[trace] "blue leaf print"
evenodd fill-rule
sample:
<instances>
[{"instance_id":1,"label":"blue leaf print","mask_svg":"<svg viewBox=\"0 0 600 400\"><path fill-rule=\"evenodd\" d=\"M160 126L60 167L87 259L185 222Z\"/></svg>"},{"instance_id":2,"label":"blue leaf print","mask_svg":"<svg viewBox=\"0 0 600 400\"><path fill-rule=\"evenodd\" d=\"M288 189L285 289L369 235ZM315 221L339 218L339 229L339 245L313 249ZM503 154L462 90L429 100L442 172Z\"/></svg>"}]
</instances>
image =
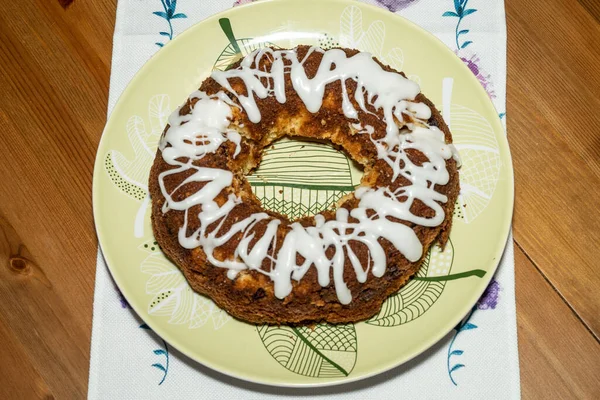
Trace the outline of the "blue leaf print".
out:
<instances>
[{"instance_id":1,"label":"blue leaf print","mask_svg":"<svg viewBox=\"0 0 600 400\"><path fill-rule=\"evenodd\" d=\"M150 366L157 368L163 372L163 376L158 385L161 385L165 380L167 376L169 367L169 349L167 343L161 339L164 347L164 349L157 349L153 350L153 353L158 356L164 356L165 360L165 365L159 363L155 363ZM152 329L148 325L144 323L139 326L141 329L150 330Z\"/></svg>"},{"instance_id":2,"label":"blue leaf print","mask_svg":"<svg viewBox=\"0 0 600 400\"><path fill-rule=\"evenodd\" d=\"M460 357L465 351L458 349L453 349L454 344L457 337L460 333L478 328L478 326L470 322L469 322L476 310L480 310L495 309L498 303L498 293L500 290L500 286L496 280L492 279L491 283L488 286L481 297L465 318L456 326L454 335L448 347L447 360L447 367L449 378L456 387L458 384L454 378L453 373L457 370L465 367L463 363L451 364L451 357ZM504 113L500 114L501 118L506 114ZM466 3L469 0L465 0Z\"/></svg>"},{"instance_id":3,"label":"blue leaf print","mask_svg":"<svg viewBox=\"0 0 600 400\"><path fill-rule=\"evenodd\" d=\"M461 368L465 367L465 365L463 364L457 364L455 365L454 365L450 371L450 373L451 373Z\"/></svg>"},{"instance_id":4,"label":"blue leaf print","mask_svg":"<svg viewBox=\"0 0 600 400\"><path fill-rule=\"evenodd\" d=\"M477 328L477 326L471 323L467 322L460 328L460 332L461 331L469 330Z\"/></svg>"},{"instance_id":5,"label":"blue leaf print","mask_svg":"<svg viewBox=\"0 0 600 400\"><path fill-rule=\"evenodd\" d=\"M447 11L442 14L443 17L457 17L458 19L456 26L455 33L455 37L456 45L457 49L461 49L466 47L472 43L472 41L467 41L461 44L459 40L459 36L467 34L470 31L467 29L459 30L460 25L464 17L465 17L476 12L478 10L473 8L467 9L466 7L469 0L453 0L454 4L454 11Z\"/></svg>"},{"instance_id":6,"label":"blue leaf print","mask_svg":"<svg viewBox=\"0 0 600 400\"><path fill-rule=\"evenodd\" d=\"M160 17L168 20L168 17L166 13L158 11L154 12L153 13L153 14L158 16Z\"/></svg>"},{"instance_id":7,"label":"blue leaf print","mask_svg":"<svg viewBox=\"0 0 600 400\"><path fill-rule=\"evenodd\" d=\"M164 11L156 11L152 13L166 20L168 24L169 30L168 32L164 31L159 32L160 35L168 38L167 41L172 40L174 32L173 33L172 19L180 19L187 18L187 15L183 13L176 13L177 0L161 0L161 4ZM163 47L165 43L157 42L155 44L160 47Z\"/></svg>"},{"instance_id":8,"label":"blue leaf print","mask_svg":"<svg viewBox=\"0 0 600 400\"><path fill-rule=\"evenodd\" d=\"M461 332L474 329L478 327L474 324L469 322L474 312L478 308L475 305L465 319L455 327L455 333L452 339L448 348L447 361L447 366L448 374L452 383L456 386L459 384L454 380L453 372L461 368L465 368L465 365L461 363L451 365L451 358L454 356L458 357L462 355L465 351L458 349L452 349L456 339Z\"/></svg>"},{"instance_id":9,"label":"blue leaf print","mask_svg":"<svg viewBox=\"0 0 600 400\"><path fill-rule=\"evenodd\" d=\"M151 365L153 366L151 367L155 367L163 371L163 372L167 372L166 371L165 367L161 364L156 363Z\"/></svg>"}]
</instances>

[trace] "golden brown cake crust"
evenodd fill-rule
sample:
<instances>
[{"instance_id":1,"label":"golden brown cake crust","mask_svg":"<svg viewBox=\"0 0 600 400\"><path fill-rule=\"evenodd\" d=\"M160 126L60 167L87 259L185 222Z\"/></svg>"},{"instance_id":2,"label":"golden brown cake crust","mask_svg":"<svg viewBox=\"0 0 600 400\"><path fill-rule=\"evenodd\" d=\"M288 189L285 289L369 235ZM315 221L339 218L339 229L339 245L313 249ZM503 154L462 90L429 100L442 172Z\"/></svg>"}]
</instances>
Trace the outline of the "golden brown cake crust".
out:
<instances>
[{"instance_id":1,"label":"golden brown cake crust","mask_svg":"<svg viewBox=\"0 0 600 400\"><path fill-rule=\"evenodd\" d=\"M316 269L312 266L300 281L293 280L293 291L282 300L275 297L273 283L266 275L254 270L243 270L233 280L225 276L228 270L210 265L202 248L186 250L178 243L178 232L184 221L184 212L171 210L163 214L162 209L165 199L159 186L159 173L174 168L164 161L159 149L150 173L149 188L152 201L152 224L155 236L162 250L181 270L194 290L209 297L220 307L239 319L254 323L285 324L306 324L316 322L344 323L363 320L376 314L387 297L397 291L416 273L430 246L437 240L444 246L449 235L454 207L459 191L457 164L452 158L445 163L450 176L448 184L434 188L439 192L446 195L449 200L442 205L446 218L441 225L431 228L397 220L413 229L423 245L423 257L417 262L409 262L397 249L384 239L379 239L388 259L387 271L380 279L370 273L365 283L359 283L349 260L345 260L344 280L352 294L352 302L347 305L340 304L332 280L329 286L321 287L317 281ZM244 207L237 207L225 218L223 230L254 213L265 212L282 220L278 233L277 250L289 229L289 218L263 209L244 176L259 165L263 148L284 135L324 140L328 140L345 151L365 168L362 185L374 187L389 187L393 189L409 183L401 177L392 182L392 170L384 161L377 158L377 152L369 137L355 133L342 111L340 96L341 86L338 82L327 85L322 108L315 114L308 112L286 76L286 102L282 104L272 97L256 99L262 116L261 123L251 123L241 108L233 107L234 115L232 123L242 136L241 151L237 157L233 157L236 148L232 142L224 142L214 155L195 161L196 165L231 170L234 174L233 185L217 196L217 202L225 202L229 193L234 193L244 201ZM375 138L383 136L385 128L381 113L371 106L370 110L375 116L364 112L354 103L359 115L359 123L375 127ZM443 130L447 144L452 142L451 134L435 106L420 93L415 100L431 107L432 115L428 123ZM238 235L212 253L219 260L231 259L242 236ZM316 74L322 55L315 51L308 58L304 65L309 78ZM174 194L174 200L182 199L198 190L204 184L196 182L187 184ZM207 78L199 89L211 95L224 89L211 78ZM177 187L187 176L174 173L165 179L165 187L170 191ZM416 199L411 208L412 214L430 217L433 211ZM367 246L351 240L351 248L363 263L367 260ZM357 207L358 200L350 194L338 206L350 209ZM428 160L421 152L408 150L408 155L414 163ZM259 232L251 243L250 248L261 237L268 221L257 223L255 231ZM236 92L245 94L245 85L238 79L231 79L230 83ZM199 220L192 218L188 220L188 235L199 228ZM190 100L180 109L180 116L188 113L195 100ZM349 80L347 86L349 98L354 99L355 83ZM307 217L298 220L303 226L314 225L314 217ZM300 59L308 52L308 46L299 46L296 50ZM336 218L334 212L327 211L321 214L328 220ZM201 205L189 210L190 215L198 215ZM356 54L356 50L343 49L349 57ZM386 71L398 72L380 63ZM331 247L326 254L330 258L334 252ZM266 259L262 269L269 270ZM298 263L304 260L298 255Z\"/></svg>"}]
</instances>

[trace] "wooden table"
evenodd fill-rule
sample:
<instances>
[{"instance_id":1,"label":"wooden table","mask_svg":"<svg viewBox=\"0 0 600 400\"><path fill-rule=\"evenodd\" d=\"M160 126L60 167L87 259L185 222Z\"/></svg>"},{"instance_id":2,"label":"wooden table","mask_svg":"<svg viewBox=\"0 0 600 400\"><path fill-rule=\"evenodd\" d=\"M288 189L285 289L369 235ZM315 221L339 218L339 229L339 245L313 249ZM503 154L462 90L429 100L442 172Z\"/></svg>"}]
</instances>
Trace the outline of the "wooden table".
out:
<instances>
[{"instance_id":1,"label":"wooden table","mask_svg":"<svg viewBox=\"0 0 600 400\"><path fill-rule=\"evenodd\" d=\"M79 1L63 0L4 1L0 15L0 205L0 398L82 398L86 396L97 241L93 224L91 192L94 156L106 118L116 0ZM516 203L514 225L518 329L522 392L524 398L600 398L600 111L600 2L593 0L506 0L508 31L508 131L516 177Z\"/></svg>"}]
</instances>

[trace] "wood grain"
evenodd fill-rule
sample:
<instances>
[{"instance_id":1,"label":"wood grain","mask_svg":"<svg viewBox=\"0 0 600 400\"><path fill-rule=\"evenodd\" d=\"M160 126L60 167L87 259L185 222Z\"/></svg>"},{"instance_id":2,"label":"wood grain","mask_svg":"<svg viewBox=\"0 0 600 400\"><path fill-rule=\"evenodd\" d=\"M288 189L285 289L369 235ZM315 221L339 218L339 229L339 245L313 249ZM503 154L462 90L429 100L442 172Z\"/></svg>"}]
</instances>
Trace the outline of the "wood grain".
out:
<instances>
[{"instance_id":1,"label":"wood grain","mask_svg":"<svg viewBox=\"0 0 600 400\"><path fill-rule=\"evenodd\" d=\"M91 179L96 148L105 122L116 0L76 1L64 8L62 1L33 0L25 2L4 1L0 20L0 147L3 151L0 160L0 321L0 366L0 399L56 398L69 399L86 397L96 245L91 208ZM594 0L564 1L506 0L508 35L508 129L516 176L516 204L514 221L517 291L517 310L523 398L600 398L599 367L600 305L598 263L600 259L600 142L596 127L600 125L600 4Z\"/></svg>"},{"instance_id":2,"label":"wood grain","mask_svg":"<svg viewBox=\"0 0 600 400\"><path fill-rule=\"evenodd\" d=\"M51 384L52 395L62 398L84 397L86 388L89 346L84 339L89 333L89 320L82 324L84 316L81 309L70 310L65 301L71 299L58 291L54 279L50 279L18 234L6 219L0 215L0 262L5 268L0 269L0 301L3 306L0 311L0 316L22 348L13 349L13 351L25 349L27 353L28 369L35 369L36 375L33 383L39 382L33 387L39 389L42 382ZM48 389L44 384L44 392Z\"/></svg>"},{"instance_id":3,"label":"wood grain","mask_svg":"<svg viewBox=\"0 0 600 400\"><path fill-rule=\"evenodd\" d=\"M508 40L508 129L515 170L516 194L514 221L514 235L516 240L551 283L571 305L596 337L600 337L600 296L596 293L600 283L598 268L600 241L600 141L596 126L600 125L600 50L600 24L578 2L547 1L542 8L534 1L514 1L507 1Z\"/></svg>"},{"instance_id":4,"label":"wood grain","mask_svg":"<svg viewBox=\"0 0 600 400\"><path fill-rule=\"evenodd\" d=\"M0 133L2 191L0 195L0 309L2 348L0 352L0 398L50 398L73 399L86 397L96 248L97 244L91 212L91 180L95 151L106 117L109 70L116 1L76 2L65 11L57 1L3 2L3 11L0 15Z\"/></svg>"},{"instance_id":5,"label":"wood grain","mask_svg":"<svg viewBox=\"0 0 600 400\"><path fill-rule=\"evenodd\" d=\"M581 323L578 318L538 271L521 249L515 247L517 311L518 315L518 338L521 364L522 396L526 399L567 399L571 398L586 399L600 399L600 385L597 380L600 375L600 345Z\"/></svg>"},{"instance_id":6,"label":"wood grain","mask_svg":"<svg viewBox=\"0 0 600 400\"><path fill-rule=\"evenodd\" d=\"M58 0L59 4L65 9L70 6L73 2L73 0Z\"/></svg>"},{"instance_id":7,"label":"wood grain","mask_svg":"<svg viewBox=\"0 0 600 400\"><path fill-rule=\"evenodd\" d=\"M19 342L12 331L4 324L0 324L0 343L2 343L3 349L0 358L4 366L9 366L2 369L3 376L0 380L2 387L0 391L4 398L24 399L35 398L47 399L52 398L50 390L46 382L36 369L32 363L26 348Z\"/></svg>"},{"instance_id":8,"label":"wood grain","mask_svg":"<svg viewBox=\"0 0 600 400\"><path fill-rule=\"evenodd\" d=\"M596 0L578 0L581 5L585 8L587 12L599 22L600 22L600 3Z\"/></svg>"}]
</instances>

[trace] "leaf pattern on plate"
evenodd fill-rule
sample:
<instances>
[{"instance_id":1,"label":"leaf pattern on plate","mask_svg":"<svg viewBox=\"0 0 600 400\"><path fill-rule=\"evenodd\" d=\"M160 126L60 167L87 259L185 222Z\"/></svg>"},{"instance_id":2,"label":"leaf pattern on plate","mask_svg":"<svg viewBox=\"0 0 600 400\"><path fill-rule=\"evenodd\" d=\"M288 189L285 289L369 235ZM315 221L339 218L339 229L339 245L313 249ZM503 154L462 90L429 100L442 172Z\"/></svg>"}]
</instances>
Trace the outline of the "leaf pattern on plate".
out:
<instances>
[{"instance_id":1,"label":"leaf pattern on plate","mask_svg":"<svg viewBox=\"0 0 600 400\"><path fill-rule=\"evenodd\" d=\"M434 278L448 276L452 267L454 259L454 247L450 239L443 252L438 245L432 246L422 266L413 279L397 293L388 298L383 304L379 313L365 322L368 324L385 327L391 327L405 324L423 315L437 301L445 287L447 281L428 280Z\"/></svg>"},{"instance_id":2,"label":"leaf pattern on plate","mask_svg":"<svg viewBox=\"0 0 600 400\"><path fill-rule=\"evenodd\" d=\"M293 219L316 214L332 207L344 196L354 191L354 187L360 180L360 173L347 157L329 144L325 144L284 138L276 142L264 151L260 166L247 177L254 193L259 199L265 208L288 216Z\"/></svg>"},{"instance_id":3,"label":"leaf pattern on plate","mask_svg":"<svg viewBox=\"0 0 600 400\"><path fill-rule=\"evenodd\" d=\"M348 376L354 367L357 355L357 338L354 324L339 325L320 324L313 327L296 327L263 325L256 328L265 347L269 353L276 361L287 369L299 375L320 378L331 378Z\"/></svg>"},{"instance_id":4,"label":"leaf pattern on plate","mask_svg":"<svg viewBox=\"0 0 600 400\"><path fill-rule=\"evenodd\" d=\"M127 178L126 174L118 168L114 161L111 153L110 152L106 154L104 162L104 167L112 182L117 188L128 196L133 198L136 200L141 201L147 196L147 188L140 186L139 182L133 181Z\"/></svg>"},{"instance_id":5,"label":"leaf pattern on plate","mask_svg":"<svg viewBox=\"0 0 600 400\"><path fill-rule=\"evenodd\" d=\"M169 95L154 95L149 101L148 108L149 131L142 117L135 115L129 118L126 125L127 136L133 152L133 157L128 157L116 149L108 151L105 157L105 168L112 181L118 188L137 200L142 201L146 196L148 189L147 184L150 167L154 159L157 145L170 113L170 106Z\"/></svg>"},{"instance_id":6,"label":"leaf pattern on plate","mask_svg":"<svg viewBox=\"0 0 600 400\"><path fill-rule=\"evenodd\" d=\"M106 171L114 185L128 196L142 202L134 219L134 237L139 238L144 237L144 218L150 202L147 185L150 168L154 159L159 140L171 112L169 95L160 94L150 98L148 105L149 131L143 118L136 115L131 116L126 123L127 136L133 152L133 158L129 158L118 150L110 150L106 153L104 165Z\"/></svg>"},{"instance_id":7,"label":"leaf pattern on plate","mask_svg":"<svg viewBox=\"0 0 600 400\"><path fill-rule=\"evenodd\" d=\"M454 139L454 144L460 154L462 165L460 172L461 188L457 205L457 214L462 216L461 220L466 223L470 223L478 217L488 205L495 191L500 175L502 164L498 142L491 124L482 116L474 110L460 105L452 104L450 121Z\"/></svg>"},{"instance_id":8,"label":"leaf pattern on plate","mask_svg":"<svg viewBox=\"0 0 600 400\"><path fill-rule=\"evenodd\" d=\"M235 37L229 18L221 18L219 21L220 27L230 43L226 46L218 57L213 66L213 70L219 70L223 71L228 69L236 62L243 57L260 48L269 47L278 47L274 44L266 41L260 42L251 38L245 38L239 39Z\"/></svg>"},{"instance_id":9,"label":"leaf pattern on plate","mask_svg":"<svg viewBox=\"0 0 600 400\"><path fill-rule=\"evenodd\" d=\"M149 249L150 243L157 243L152 241L141 244L140 249L151 252L141 264L141 271L151 276L146 282L146 293L154 296L148 304L148 314L155 316L169 317L168 324L187 325L189 329L195 329L203 326L211 319L214 329L219 329L232 319L227 313L216 306L211 300L196 293L192 290L180 270L168 260L158 248L153 252Z\"/></svg>"},{"instance_id":10,"label":"leaf pattern on plate","mask_svg":"<svg viewBox=\"0 0 600 400\"><path fill-rule=\"evenodd\" d=\"M383 54L383 49L386 33L384 21L379 20L373 21L365 31L363 28L363 15L361 9L357 6L352 5L345 8L342 13L340 20L340 29L339 42L342 47L354 48L371 53L384 63L389 65L398 71L402 70L404 62L404 56L401 48L393 48L387 54Z\"/></svg>"}]
</instances>

